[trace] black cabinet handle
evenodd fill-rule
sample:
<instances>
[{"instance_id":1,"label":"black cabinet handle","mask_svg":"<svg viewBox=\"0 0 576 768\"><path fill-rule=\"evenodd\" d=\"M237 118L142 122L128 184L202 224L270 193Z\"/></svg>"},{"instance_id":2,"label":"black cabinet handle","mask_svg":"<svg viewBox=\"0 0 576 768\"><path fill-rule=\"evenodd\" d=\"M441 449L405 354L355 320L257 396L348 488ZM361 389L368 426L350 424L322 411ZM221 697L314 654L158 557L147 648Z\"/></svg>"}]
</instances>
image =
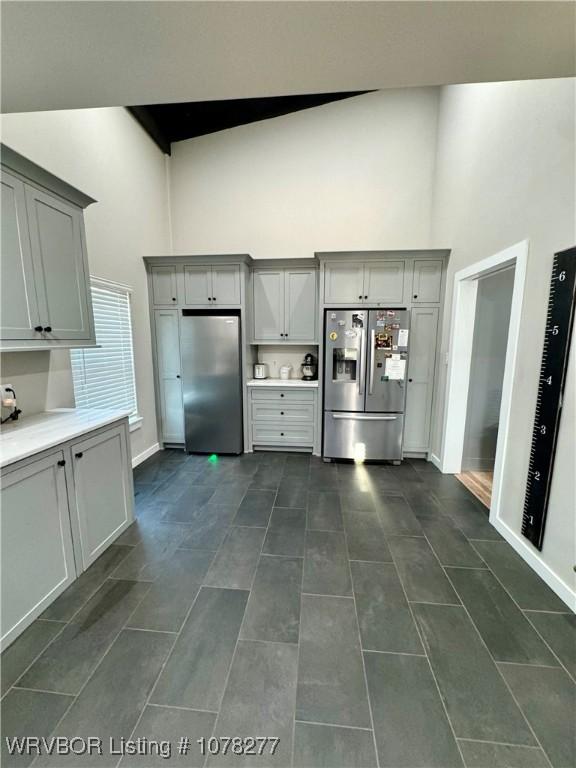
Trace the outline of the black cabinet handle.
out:
<instances>
[{"instance_id":1,"label":"black cabinet handle","mask_svg":"<svg viewBox=\"0 0 576 768\"><path fill-rule=\"evenodd\" d=\"M361 300L362 299L362 295L360 295L357 297Z\"/></svg>"},{"instance_id":2,"label":"black cabinet handle","mask_svg":"<svg viewBox=\"0 0 576 768\"><path fill-rule=\"evenodd\" d=\"M35 326L34 329L37 332L41 332L43 331L43 327L41 326Z\"/></svg>"},{"instance_id":3,"label":"black cabinet handle","mask_svg":"<svg viewBox=\"0 0 576 768\"><path fill-rule=\"evenodd\" d=\"M283 398L285 396L284 393L282 393L279 395Z\"/></svg>"},{"instance_id":4,"label":"black cabinet handle","mask_svg":"<svg viewBox=\"0 0 576 768\"><path fill-rule=\"evenodd\" d=\"M83 452L79 452L75 454L75 458L80 459L83 457Z\"/></svg>"},{"instance_id":5,"label":"black cabinet handle","mask_svg":"<svg viewBox=\"0 0 576 768\"><path fill-rule=\"evenodd\" d=\"M172 297L172 301L175 302L177 301L176 297Z\"/></svg>"},{"instance_id":6,"label":"black cabinet handle","mask_svg":"<svg viewBox=\"0 0 576 768\"><path fill-rule=\"evenodd\" d=\"M284 413L285 412L280 412L280 416L281 414L283 417Z\"/></svg>"},{"instance_id":7,"label":"black cabinet handle","mask_svg":"<svg viewBox=\"0 0 576 768\"><path fill-rule=\"evenodd\" d=\"M215 301L216 301L216 297L212 297L212 300Z\"/></svg>"},{"instance_id":8,"label":"black cabinet handle","mask_svg":"<svg viewBox=\"0 0 576 768\"><path fill-rule=\"evenodd\" d=\"M50 326L46 326L45 328L44 326L44 331L48 333L52 332L52 327Z\"/></svg>"},{"instance_id":9,"label":"black cabinet handle","mask_svg":"<svg viewBox=\"0 0 576 768\"><path fill-rule=\"evenodd\" d=\"M182 377L178 374L177 376L176 374L176 378L179 379Z\"/></svg>"},{"instance_id":10,"label":"black cabinet handle","mask_svg":"<svg viewBox=\"0 0 576 768\"><path fill-rule=\"evenodd\" d=\"M284 433L282 432L279 434L282 436L284 436Z\"/></svg>"},{"instance_id":11,"label":"black cabinet handle","mask_svg":"<svg viewBox=\"0 0 576 768\"><path fill-rule=\"evenodd\" d=\"M208 301L211 301L212 300L211 297L208 297Z\"/></svg>"},{"instance_id":12,"label":"black cabinet handle","mask_svg":"<svg viewBox=\"0 0 576 768\"><path fill-rule=\"evenodd\" d=\"M368 295L365 295L364 298L365 299L367 300L368 299Z\"/></svg>"},{"instance_id":13,"label":"black cabinet handle","mask_svg":"<svg viewBox=\"0 0 576 768\"><path fill-rule=\"evenodd\" d=\"M64 460L59 460L57 463L58 466L60 467L64 467L66 465L66 461Z\"/></svg>"},{"instance_id":14,"label":"black cabinet handle","mask_svg":"<svg viewBox=\"0 0 576 768\"><path fill-rule=\"evenodd\" d=\"M408 379L409 383L410 383L414 380L411 378Z\"/></svg>"},{"instance_id":15,"label":"black cabinet handle","mask_svg":"<svg viewBox=\"0 0 576 768\"><path fill-rule=\"evenodd\" d=\"M415 299L419 298L418 297L417 293L416 295L413 295L414 300Z\"/></svg>"}]
</instances>

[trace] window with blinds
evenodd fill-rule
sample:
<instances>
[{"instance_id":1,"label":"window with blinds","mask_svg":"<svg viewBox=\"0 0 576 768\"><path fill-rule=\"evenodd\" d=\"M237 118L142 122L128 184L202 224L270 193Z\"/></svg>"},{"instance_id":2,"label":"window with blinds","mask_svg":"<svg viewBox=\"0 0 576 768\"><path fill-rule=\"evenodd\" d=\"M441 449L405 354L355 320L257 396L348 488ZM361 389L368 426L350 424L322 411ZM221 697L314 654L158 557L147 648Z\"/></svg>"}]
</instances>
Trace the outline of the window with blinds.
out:
<instances>
[{"instance_id":1,"label":"window with blinds","mask_svg":"<svg viewBox=\"0 0 576 768\"><path fill-rule=\"evenodd\" d=\"M93 306L97 348L70 350L76 404L77 408L115 408L129 410L133 417L137 415L137 406L134 367L130 299L130 289L125 286L91 278L91 291Z\"/></svg>"}]
</instances>

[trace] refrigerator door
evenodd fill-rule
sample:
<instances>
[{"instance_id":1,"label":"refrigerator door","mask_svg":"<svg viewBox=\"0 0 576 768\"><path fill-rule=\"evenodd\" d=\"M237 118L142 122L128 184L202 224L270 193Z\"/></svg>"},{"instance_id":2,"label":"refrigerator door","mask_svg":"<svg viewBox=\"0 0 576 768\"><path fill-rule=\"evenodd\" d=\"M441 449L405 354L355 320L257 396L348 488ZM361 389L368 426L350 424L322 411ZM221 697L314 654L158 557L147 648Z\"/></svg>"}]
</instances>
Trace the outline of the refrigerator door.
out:
<instances>
[{"instance_id":1,"label":"refrigerator door","mask_svg":"<svg viewBox=\"0 0 576 768\"><path fill-rule=\"evenodd\" d=\"M385 309L376 309L369 312L367 336L366 411L371 413L392 412L400 413L404 411L408 358L409 312L405 310Z\"/></svg>"},{"instance_id":2,"label":"refrigerator door","mask_svg":"<svg viewBox=\"0 0 576 768\"><path fill-rule=\"evenodd\" d=\"M366 339L368 315L368 310L327 310L325 316L325 338L324 409L363 412L366 382Z\"/></svg>"},{"instance_id":3,"label":"refrigerator door","mask_svg":"<svg viewBox=\"0 0 576 768\"><path fill-rule=\"evenodd\" d=\"M403 414L380 414L333 412L324 412L324 456L328 458L343 459L393 461L402 459Z\"/></svg>"},{"instance_id":4,"label":"refrigerator door","mask_svg":"<svg viewBox=\"0 0 576 768\"><path fill-rule=\"evenodd\" d=\"M184 310L181 325L181 337L185 442L186 451L204 453L241 453L243 449L241 369L240 350L240 317L233 314L205 314Z\"/></svg>"}]
</instances>

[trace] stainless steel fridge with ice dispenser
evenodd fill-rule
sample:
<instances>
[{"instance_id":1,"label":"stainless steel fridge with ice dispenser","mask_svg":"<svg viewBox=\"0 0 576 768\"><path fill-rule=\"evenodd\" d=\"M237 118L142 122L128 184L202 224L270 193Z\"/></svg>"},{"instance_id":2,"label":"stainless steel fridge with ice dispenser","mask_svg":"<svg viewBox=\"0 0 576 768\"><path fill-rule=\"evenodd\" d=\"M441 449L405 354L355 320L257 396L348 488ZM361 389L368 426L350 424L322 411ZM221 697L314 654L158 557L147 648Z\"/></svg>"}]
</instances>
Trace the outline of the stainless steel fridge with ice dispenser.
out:
<instances>
[{"instance_id":1,"label":"stainless steel fridge with ice dispenser","mask_svg":"<svg viewBox=\"0 0 576 768\"><path fill-rule=\"evenodd\" d=\"M409 312L404 309L360 309L356 310L325 310L324 439L323 454L325 458L365 460L398 461L402 460L402 448L409 335Z\"/></svg>"},{"instance_id":2,"label":"stainless steel fridge with ice dispenser","mask_svg":"<svg viewBox=\"0 0 576 768\"><path fill-rule=\"evenodd\" d=\"M242 411L241 344L239 313L228 310L218 311L214 310L183 310L180 325L185 437L186 452L240 454L243 449Z\"/></svg>"}]
</instances>

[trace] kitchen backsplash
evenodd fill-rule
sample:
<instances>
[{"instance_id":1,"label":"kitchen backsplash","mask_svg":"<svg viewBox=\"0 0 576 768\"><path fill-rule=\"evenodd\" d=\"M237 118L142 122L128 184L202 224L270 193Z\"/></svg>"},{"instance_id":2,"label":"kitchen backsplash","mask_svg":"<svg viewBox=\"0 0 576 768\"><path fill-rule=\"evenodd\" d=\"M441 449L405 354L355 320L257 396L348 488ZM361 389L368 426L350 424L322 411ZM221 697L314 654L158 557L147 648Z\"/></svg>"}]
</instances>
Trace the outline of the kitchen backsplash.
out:
<instances>
[{"instance_id":1,"label":"kitchen backsplash","mask_svg":"<svg viewBox=\"0 0 576 768\"><path fill-rule=\"evenodd\" d=\"M280 378L280 367L284 365L292 365L291 378L296 379L302 379L302 374L301 367L305 354L311 353L317 357L318 353L318 347L314 345L293 346L289 345L283 346L280 345L276 346L267 345L265 346L259 346L257 352L257 361L261 363L267 363L269 368L269 374L271 378Z\"/></svg>"}]
</instances>

